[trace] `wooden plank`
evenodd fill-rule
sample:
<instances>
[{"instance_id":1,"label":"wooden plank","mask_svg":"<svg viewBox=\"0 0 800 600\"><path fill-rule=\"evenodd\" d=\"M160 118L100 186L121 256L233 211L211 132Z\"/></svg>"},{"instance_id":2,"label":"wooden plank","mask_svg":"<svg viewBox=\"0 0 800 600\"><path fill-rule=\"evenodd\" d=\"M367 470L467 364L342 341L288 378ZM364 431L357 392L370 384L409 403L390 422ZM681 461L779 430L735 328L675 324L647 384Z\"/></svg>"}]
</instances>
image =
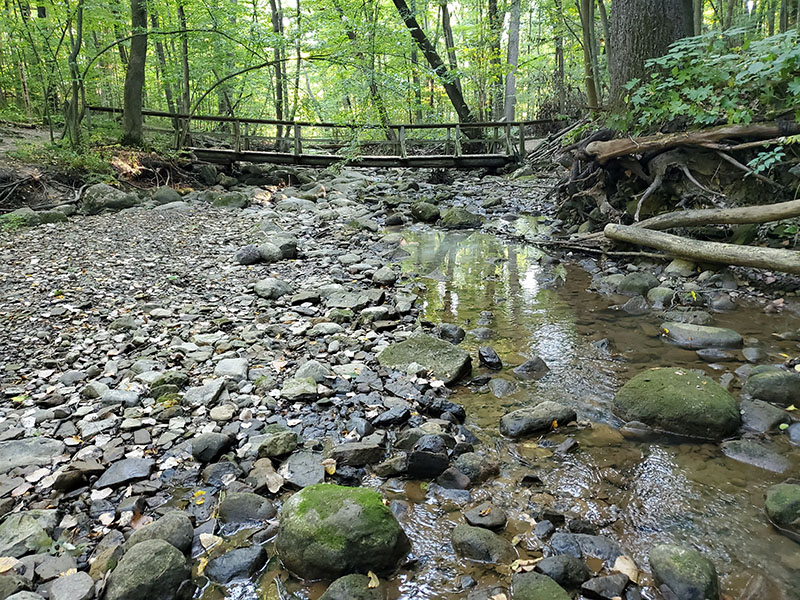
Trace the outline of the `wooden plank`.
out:
<instances>
[{"instance_id":1,"label":"wooden plank","mask_svg":"<svg viewBox=\"0 0 800 600\"><path fill-rule=\"evenodd\" d=\"M397 156L363 156L347 161L348 166L377 167L442 168L497 168L508 164L513 159L503 154L486 154L484 155L462 155L457 157L442 155L401 157ZM188 148L199 160L210 162L226 164L236 161L243 161L257 163L271 163L326 167L343 161L342 157L331 155L313 155L303 154L298 156L293 153L265 152L250 151L236 152L231 150L200 148Z\"/></svg>"}]
</instances>

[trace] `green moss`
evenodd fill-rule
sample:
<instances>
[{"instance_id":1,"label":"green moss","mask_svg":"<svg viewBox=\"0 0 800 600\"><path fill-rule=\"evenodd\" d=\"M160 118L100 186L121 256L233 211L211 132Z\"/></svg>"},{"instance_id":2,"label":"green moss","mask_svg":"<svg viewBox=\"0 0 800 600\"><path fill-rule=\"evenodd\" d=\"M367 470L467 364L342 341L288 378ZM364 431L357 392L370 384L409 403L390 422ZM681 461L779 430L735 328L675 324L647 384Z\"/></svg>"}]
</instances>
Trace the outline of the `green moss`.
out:
<instances>
[{"instance_id":1,"label":"green moss","mask_svg":"<svg viewBox=\"0 0 800 600\"><path fill-rule=\"evenodd\" d=\"M305 488L299 493L301 498L297 506L296 513L298 517L305 517L312 509L323 520L339 511L344 502L353 502L359 505L370 522L377 522L388 516L393 517L391 511L383 505L381 495L375 491L364 488L354 488L329 484L317 484Z\"/></svg>"},{"instance_id":2,"label":"green moss","mask_svg":"<svg viewBox=\"0 0 800 600\"><path fill-rule=\"evenodd\" d=\"M781 483L770 487L767 493L765 506L768 514L773 521L778 525L782 527L796 527L800 526L800 484Z\"/></svg>"}]
</instances>

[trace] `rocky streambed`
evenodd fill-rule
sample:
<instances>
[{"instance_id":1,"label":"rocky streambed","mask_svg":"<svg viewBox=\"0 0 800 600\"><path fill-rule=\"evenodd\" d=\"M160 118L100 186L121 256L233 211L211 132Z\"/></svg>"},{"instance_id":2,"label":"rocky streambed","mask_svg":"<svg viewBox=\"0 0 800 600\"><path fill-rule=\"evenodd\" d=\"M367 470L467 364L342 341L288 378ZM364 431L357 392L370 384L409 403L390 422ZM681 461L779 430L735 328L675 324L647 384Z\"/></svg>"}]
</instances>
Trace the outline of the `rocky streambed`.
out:
<instances>
[{"instance_id":1,"label":"rocky streambed","mask_svg":"<svg viewBox=\"0 0 800 600\"><path fill-rule=\"evenodd\" d=\"M210 189L135 195L100 186L88 189L77 216L69 205L45 215L20 210L0 236L2 407L0 440L0 599L264 598L554 599L565 598L798 598L800 489L792 479L800 468L797 358L800 331L791 293L766 313L738 274L685 264L561 262L524 242L547 232L549 206L541 202L536 182L464 176L451 185L427 184L423 178L352 171L334 175L244 165L234 177L204 171Z\"/></svg>"}]
</instances>

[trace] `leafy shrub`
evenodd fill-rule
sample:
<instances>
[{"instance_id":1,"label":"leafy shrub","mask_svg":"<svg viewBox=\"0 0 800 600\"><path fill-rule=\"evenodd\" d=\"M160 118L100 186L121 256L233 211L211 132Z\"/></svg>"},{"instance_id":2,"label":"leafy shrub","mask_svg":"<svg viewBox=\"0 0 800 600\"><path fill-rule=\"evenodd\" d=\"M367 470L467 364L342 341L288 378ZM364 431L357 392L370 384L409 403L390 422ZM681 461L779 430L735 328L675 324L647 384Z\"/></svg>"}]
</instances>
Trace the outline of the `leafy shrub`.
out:
<instances>
[{"instance_id":1,"label":"leafy shrub","mask_svg":"<svg viewBox=\"0 0 800 600\"><path fill-rule=\"evenodd\" d=\"M26 162L34 162L68 178L81 180L87 183L107 182L114 180L114 171L110 162L110 158L103 149L89 148L79 151L75 151L68 148L52 144L31 144L20 146L12 156Z\"/></svg>"},{"instance_id":2,"label":"leafy shrub","mask_svg":"<svg viewBox=\"0 0 800 600\"><path fill-rule=\"evenodd\" d=\"M641 133L658 129L670 122L679 121L683 124L702 126L725 123L732 124L748 124L753 121L776 116L787 111L795 111L795 118L800 120L800 37L796 30L757 40L745 40L745 30L732 29L722 32L713 32L676 41L665 56L647 61L652 72L649 81L635 79L627 83L627 111L615 118L614 127Z\"/></svg>"}]
</instances>

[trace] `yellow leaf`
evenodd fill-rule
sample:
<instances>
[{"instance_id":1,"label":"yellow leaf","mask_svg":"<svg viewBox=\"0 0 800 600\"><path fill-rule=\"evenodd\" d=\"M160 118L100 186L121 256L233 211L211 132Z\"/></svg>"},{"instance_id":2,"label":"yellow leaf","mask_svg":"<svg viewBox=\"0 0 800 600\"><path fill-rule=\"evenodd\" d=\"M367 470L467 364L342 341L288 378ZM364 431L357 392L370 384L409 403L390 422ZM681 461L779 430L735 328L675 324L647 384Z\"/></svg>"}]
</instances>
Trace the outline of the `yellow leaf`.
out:
<instances>
[{"instance_id":1,"label":"yellow leaf","mask_svg":"<svg viewBox=\"0 0 800 600\"><path fill-rule=\"evenodd\" d=\"M793 404L786 408L787 411L793 411L797 410L797 407Z\"/></svg>"},{"instance_id":2,"label":"yellow leaf","mask_svg":"<svg viewBox=\"0 0 800 600\"><path fill-rule=\"evenodd\" d=\"M196 498L204 495L207 493L203 490L199 490L195 492L194 491L193 497Z\"/></svg>"},{"instance_id":3,"label":"yellow leaf","mask_svg":"<svg viewBox=\"0 0 800 600\"><path fill-rule=\"evenodd\" d=\"M621 554L616 560L613 567L613 571L625 574L634 584L638 584L640 575L639 569L631 558Z\"/></svg>"},{"instance_id":4,"label":"yellow leaf","mask_svg":"<svg viewBox=\"0 0 800 600\"><path fill-rule=\"evenodd\" d=\"M558 424L557 420L553 420L552 425L551 424L552 429L556 429L558 428Z\"/></svg>"},{"instance_id":5,"label":"yellow leaf","mask_svg":"<svg viewBox=\"0 0 800 600\"><path fill-rule=\"evenodd\" d=\"M209 561L208 557L204 556L203 556L199 559L198 564L197 576L202 576L207 565Z\"/></svg>"},{"instance_id":6,"label":"yellow leaf","mask_svg":"<svg viewBox=\"0 0 800 600\"><path fill-rule=\"evenodd\" d=\"M65 577L77 573L77 569L75 568L71 568L63 572L59 573L59 577Z\"/></svg>"},{"instance_id":7,"label":"yellow leaf","mask_svg":"<svg viewBox=\"0 0 800 600\"><path fill-rule=\"evenodd\" d=\"M334 475L336 472L336 460L332 458L329 458L322 461L322 466L324 467L325 471L328 475Z\"/></svg>"},{"instance_id":8,"label":"yellow leaf","mask_svg":"<svg viewBox=\"0 0 800 600\"><path fill-rule=\"evenodd\" d=\"M512 572L516 573L529 572L533 570L536 564L540 562L544 557L533 559L527 560L519 559L515 560L511 565Z\"/></svg>"},{"instance_id":9,"label":"yellow leaf","mask_svg":"<svg viewBox=\"0 0 800 600\"><path fill-rule=\"evenodd\" d=\"M20 561L14 558L5 556L0 558L0 573L5 573L9 571L15 567Z\"/></svg>"},{"instance_id":10,"label":"yellow leaf","mask_svg":"<svg viewBox=\"0 0 800 600\"><path fill-rule=\"evenodd\" d=\"M479 512L480 516L486 516L492 513L492 508L490 507L488 507L483 510Z\"/></svg>"},{"instance_id":11,"label":"yellow leaf","mask_svg":"<svg viewBox=\"0 0 800 600\"><path fill-rule=\"evenodd\" d=\"M377 576L374 572L370 571L368 573L369 582L367 587L371 589L377 588L380 584L379 578Z\"/></svg>"},{"instance_id":12,"label":"yellow leaf","mask_svg":"<svg viewBox=\"0 0 800 600\"><path fill-rule=\"evenodd\" d=\"M205 502L205 498L201 497L200 497L195 500L195 504L198 506L200 506L204 504Z\"/></svg>"}]
</instances>

